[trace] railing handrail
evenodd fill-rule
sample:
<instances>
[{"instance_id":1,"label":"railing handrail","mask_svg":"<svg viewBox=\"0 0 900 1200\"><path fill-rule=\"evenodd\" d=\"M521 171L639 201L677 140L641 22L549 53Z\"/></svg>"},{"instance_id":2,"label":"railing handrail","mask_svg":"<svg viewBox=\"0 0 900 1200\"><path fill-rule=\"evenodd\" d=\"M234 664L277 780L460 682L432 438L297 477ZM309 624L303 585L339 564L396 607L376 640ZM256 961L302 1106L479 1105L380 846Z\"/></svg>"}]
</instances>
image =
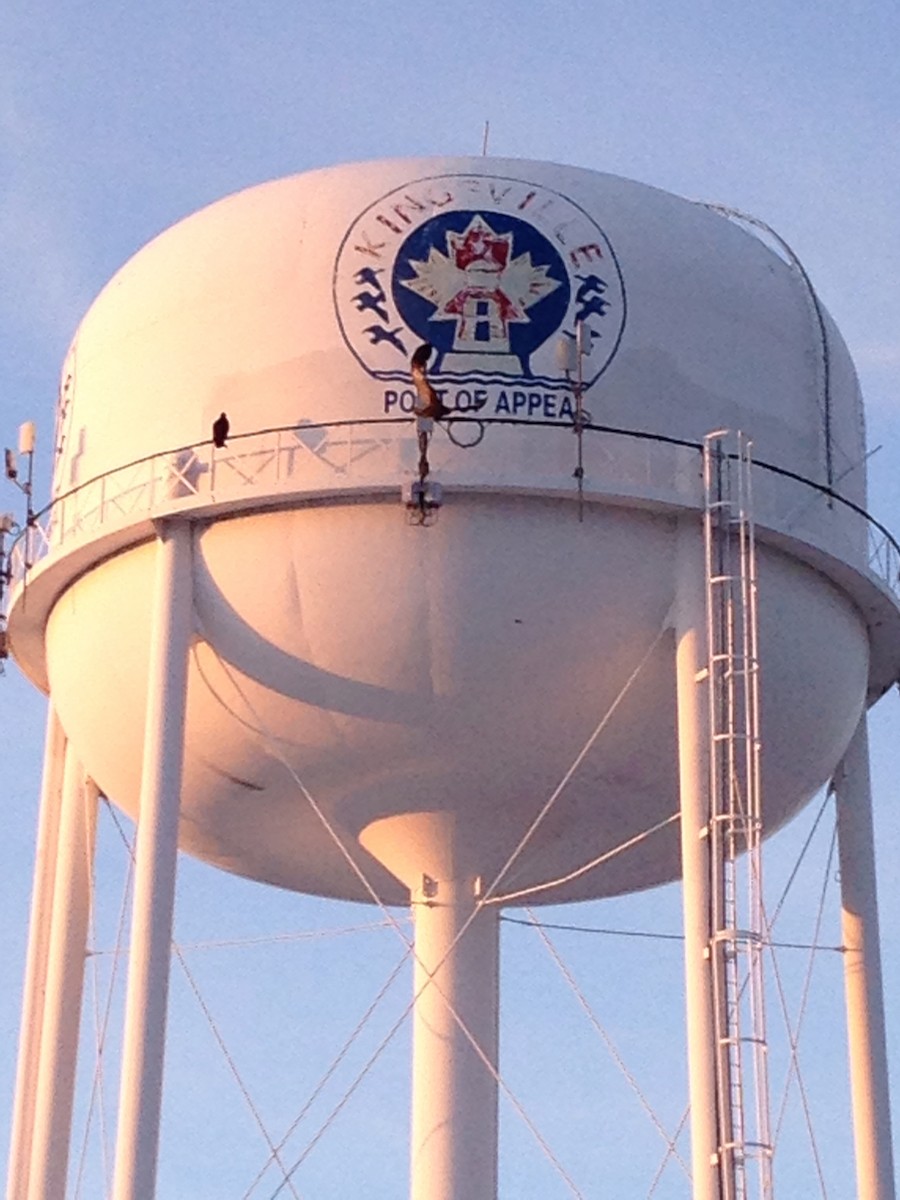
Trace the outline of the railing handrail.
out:
<instances>
[{"instance_id":1,"label":"railing handrail","mask_svg":"<svg viewBox=\"0 0 900 1200\"><path fill-rule=\"evenodd\" d=\"M106 470L53 497L42 509L31 514L30 523L20 530L10 547L10 558L32 528L51 514L55 508L79 493L113 476L159 459L173 459L188 452L196 455L201 448L212 446L212 438L167 449L159 450ZM900 543L886 527L863 507L828 485L819 483L789 469L764 460L753 459L754 468L794 481L855 513L880 532L900 560ZM296 435L320 430L380 426L410 426L412 422L409 416L356 418L268 427L231 435L227 439L231 443L285 433ZM586 421L582 427L585 431L680 447L702 453L703 442L645 430L630 429ZM533 428L550 428L572 432L573 424L543 418L485 417L464 414L448 418L448 426L458 423L475 424L485 429L489 426L511 426Z\"/></svg>"}]
</instances>

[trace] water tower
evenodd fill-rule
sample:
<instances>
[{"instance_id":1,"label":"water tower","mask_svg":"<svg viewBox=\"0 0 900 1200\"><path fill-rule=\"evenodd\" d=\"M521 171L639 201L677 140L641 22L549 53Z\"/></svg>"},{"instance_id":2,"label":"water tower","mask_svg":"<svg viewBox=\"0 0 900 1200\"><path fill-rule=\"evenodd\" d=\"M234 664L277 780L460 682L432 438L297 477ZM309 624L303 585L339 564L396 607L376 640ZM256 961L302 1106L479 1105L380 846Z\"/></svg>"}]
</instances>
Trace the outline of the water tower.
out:
<instances>
[{"instance_id":1,"label":"water tower","mask_svg":"<svg viewBox=\"0 0 900 1200\"><path fill-rule=\"evenodd\" d=\"M739 1055L760 1038L735 1026L735 961L747 961L751 986L765 930L736 920L733 873L830 778L839 793L848 1008L861 1198L893 1196L864 712L900 675L900 620L892 539L867 516L862 407L847 348L790 251L730 215L627 180L547 163L480 158L392 161L322 170L254 187L191 216L147 245L107 285L80 326L62 369L52 501L17 542L8 634L17 661L51 701L9 1198L47 1200L64 1194L88 884L91 805L99 788L139 823L115 1198L148 1200L154 1193L176 847L232 872L306 893L413 907L415 923L412 1180L413 1200L495 1200L497 1184L498 918L502 904L559 902L643 890L683 874L694 1200L730 1200L754 1156L765 1193L769 1145L746 1135L731 1104ZM415 416L429 388L450 412L437 423ZM433 347L417 391L409 362L423 343Z\"/></svg>"}]
</instances>

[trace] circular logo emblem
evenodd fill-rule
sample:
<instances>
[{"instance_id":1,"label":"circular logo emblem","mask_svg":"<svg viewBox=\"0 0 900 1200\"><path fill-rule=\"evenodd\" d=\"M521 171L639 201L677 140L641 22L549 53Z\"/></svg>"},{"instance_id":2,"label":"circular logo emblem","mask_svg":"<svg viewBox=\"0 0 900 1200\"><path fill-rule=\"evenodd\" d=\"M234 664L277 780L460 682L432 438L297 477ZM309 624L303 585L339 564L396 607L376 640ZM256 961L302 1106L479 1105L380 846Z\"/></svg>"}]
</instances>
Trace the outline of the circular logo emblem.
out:
<instances>
[{"instance_id":1,"label":"circular logo emblem","mask_svg":"<svg viewBox=\"0 0 900 1200\"><path fill-rule=\"evenodd\" d=\"M359 216L344 238L335 264L334 297L339 326L350 350L372 378L387 381L409 380L409 358L420 343L429 341L436 350L428 378L448 386L468 384L560 390L571 389L576 337L580 325L581 381L588 388L606 368L618 347L625 320L625 295L617 258L603 230L580 206L552 189L525 181L488 176L445 175L412 181L379 199Z\"/></svg>"}]
</instances>

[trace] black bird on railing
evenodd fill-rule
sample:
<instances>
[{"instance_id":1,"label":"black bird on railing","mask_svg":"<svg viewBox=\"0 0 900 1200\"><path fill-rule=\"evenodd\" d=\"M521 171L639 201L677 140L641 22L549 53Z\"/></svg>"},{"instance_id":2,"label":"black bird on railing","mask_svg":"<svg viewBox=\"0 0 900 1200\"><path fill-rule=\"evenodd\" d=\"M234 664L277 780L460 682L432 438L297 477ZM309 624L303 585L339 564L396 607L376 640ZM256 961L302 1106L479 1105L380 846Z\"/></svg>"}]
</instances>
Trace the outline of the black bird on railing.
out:
<instances>
[{"instance_id":1,"label":"black bird on railing","mask_svg":"<svg viewBox=\"0 0 900 1200\"><path fill-rule=\"evenodd\" d=\"M422 343L414 353L411 359L411 374L417 397L414 409L417 416L439 420L443 419L449 411L442 402L427 376L427 365L433 349L431 343Z\"/></svg>"},{"instance_id":2,"label":"black bird on railing","mask_svg":"<svg viewBox=\"0 0 900 1200\"><path fill-rule=\"evenodd\" d=\"M226 444L227 439L230 427L230 423L225 413L223 411L218 418L214 421L212 428L212 437L213 445L217 448L223 448Z\"/></svg>"}]
</instances>

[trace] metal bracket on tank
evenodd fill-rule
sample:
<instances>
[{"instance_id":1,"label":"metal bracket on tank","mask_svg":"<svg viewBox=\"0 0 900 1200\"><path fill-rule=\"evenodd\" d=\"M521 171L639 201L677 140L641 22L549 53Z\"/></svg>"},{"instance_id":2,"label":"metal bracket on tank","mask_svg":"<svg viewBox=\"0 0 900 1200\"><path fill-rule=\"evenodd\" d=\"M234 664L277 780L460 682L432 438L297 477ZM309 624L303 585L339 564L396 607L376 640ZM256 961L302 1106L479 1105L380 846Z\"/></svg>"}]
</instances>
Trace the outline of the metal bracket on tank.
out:
<instances>
[{"instance_id":1,"label":"metal bracket on tank","mask_svg":"<svg viewBox=\"0 0 900 1200\"><path fill-rule=\"evenodd\" d=\"M427 379L424 365L431 352L431 346L425 343L413 357L413 376L419 395L415 418L419 453L418 468L418 479L408 484L404 491L404 499L409 516L410 524L425 526L433 524L442 501L442 490L440 484L429 481L430 467L428 450L434 427L434 421L442 416L445 410Z\"/></svg>"},{"instance_id":2,"label":"metal bracket on tank","mask_svg":"<svg viewBox=\"0 0 900 1200\"><path fill-rule=\"evenodd\" d=\"M409 482L404 488L404 500L409 516L409 523L413 525L428 526L435 523L438 509L442 506L442 488L440 484L420 478Z\"/></svg>"}]
</instances>

